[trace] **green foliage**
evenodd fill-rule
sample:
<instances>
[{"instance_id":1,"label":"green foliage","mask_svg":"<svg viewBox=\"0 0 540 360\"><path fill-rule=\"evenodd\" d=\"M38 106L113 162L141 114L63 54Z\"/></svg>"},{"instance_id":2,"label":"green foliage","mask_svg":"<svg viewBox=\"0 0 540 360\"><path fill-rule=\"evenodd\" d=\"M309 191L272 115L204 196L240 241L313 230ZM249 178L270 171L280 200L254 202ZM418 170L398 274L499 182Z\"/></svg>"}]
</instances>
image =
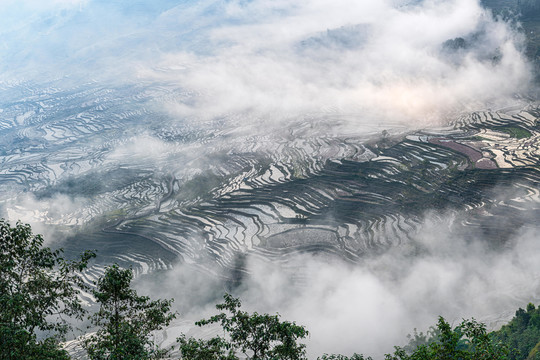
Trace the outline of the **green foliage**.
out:
<instances>
[{"instance_id":1,"label":"green foliage","mask_svg":"<svg viewBox=\"0 0 540 360\"><path fill-rule=\"evenodd\" d=\"M430 329L427 336L421 333L415 332L415 336L410 338L410 342L420 343L415 346L409 345L408 349L400 347L395 347L394 353L385 355L385 360L504 360L508 359L508 348L490 337L486 330L485 325L474 320L465 320L454 329L440 316L436 328ZM351 358L341 355L325 355L317 359L320 360L371 360L370 356L366 358L361 355L355 354Z\"/></svg>"},{"instance_id":2,"label":"green foliage","mask_svg":"<svg viewBox=\"0 0 540 360\"><path fill-rule=\"evenodd\" d=\"M107 268L104 275L98 281L93 294L100 306L100 310L90 318L93 324L99 327L98 331L83 342L90 359L109 360L148 359L159 358L166 354L167 350L160 350L151 339L151 333L166 326L175 318L175 314L170 312L172 300L162 300L152 301L146 296L138 296L135 290L130 288L133 277L132 269L122 269L116 264Z\"/></svg>"},{"instance_id":3,"label":"green foliage","mask_svg":"<svg viewBox=\"0 0 540 360\"><path fill-rule=\"evenodd\" d=\"M234 298L229 294L224 294L224 303L216 305L216 309L226 311L207 319L202 320L196 323L199 327L209 324L219 323L228 336L229 341L219 338L214 338L209 341L187 340L183 338L178 338L182 346L191 345L187 349L194 352L201 351L215 350L211 359L236 359L235 354L241 351L248 359L257 360L275 359L286 360L294 360L305 359L305 344L296 343L298 339L303 339L308 335L308 331L302 326L286 321L282 322L279 315L260 314L256 312L252 314L239 310L241 303L239 299ZM183 359L200 359L191 356L189 352L182 352Z\"/></svg>"},{"instance_id":4,"label":"green foliage","mask_svg":"<svg viewBox=\"0 0 540 360\"><path fill-rule=\"evenodd\" d=\"M221 337L215 337L208 340L201 340L192 338L186 339L185 335L183 335L176 340L180 343L180 350L182 355L182 359L191 360L237 360L238 358L235 354L231 344Z\"/></svg>"},{"instance_id":5,"label":"green foliage","mask_svg":"<svg viewBox=\"0 0 540 360\"><path fill-rule=\"evenodd\" d=\"M508 324L503 326L499 331L495 331L491 335L493 338L503 342L512 350L509 356L509 359L514 360L522 360L527 359L532 350L533 350L540 340L540 308L535 308L534 304L528 304L526 311L521 308L516 311L515 316Z\"/></svg>"},{"instance_id":6,"label":"green foliage","mask_svg":"<svg viewBox=\"0 0 540 360\"><path fill-rule=\"evenodd\" d=\"M412 353L407 353L403 348L397 347L394 353L386 355L385 360L504 360L508 359L508 348L499 342L493 340L488 334L484 324L476 322L474 319L470 320L464 320L459 326L454 329L440 316L437 326L437 335L434 341L430 342L426 345L420 345L416 347Z\"/></svg>"},{"instance_id":7,"label":"green foliage","mask_svg":"<svg viewBox=\"0 0 540 360\"><path fill-rule=\"evenodd\" d=\"M67 352L59 347L58 338L54 337L48 337L38 341L36 335L28 332L28 331L20 328L2 327L0 330L0 359L14 359L37 360L47 359L50 360L68 360L70 358Z\"/></svg>"},{"instance_id":8,"label":"green foliage","mask_svg":"<svg viewBox=\"0 0 540 360\"><path fill-rule=\"evenodd\" d=\"M408 340L409 340L408 344L402 348L408 353L412 353L415 349L421 345L427 345L432 342L436 341L436 340L440 334L440 330L435 326L430 326L426 333L420 332L415 328L412 335L411 334L407 335Z\"/></svg>"},{"instance_id":9,"label":"green foliage","mask_svg":"<svg viewBox=\"0 0 540 360\"><path fill-rule=\"evenodd\" d=\"M96 254L88 251L82 254L78 261L68 261L62 257L62 250L53 250L43 246L43 238L39 235L32 235L31 226L18 222L14 228L4 220L0 220L0 359L68 359L67 353L59 347L59 343L71 328L63 316L81 319L85 313L77 296L79 288L86 287L80 275L87 266L88 262ZM36 334L38 331L42 334L39 340Z\"/></svg>"},{"instance_id":10,"label":"green foliage","mask_svg":"<svg viewBox=\"0 0 540 360\"><path fill-rule=\"evenodd\" d=\"M514 138L519 139L528 138L532 136L532 133L526 129L516 126L500 126L502 127L497 127L496 129L508 134L509 135Z\"/></svg>"},{"instance_id":11,"label":"green foliage","mask_svg":"<svg viewBox=\"0 0 540 360\"><path fill-rule=\"evenodd\" d=\"M527 356L527 360L540 360L540 342L538 342L535 347L531 350L528 357Z\"/></svg>"}]
</instances>

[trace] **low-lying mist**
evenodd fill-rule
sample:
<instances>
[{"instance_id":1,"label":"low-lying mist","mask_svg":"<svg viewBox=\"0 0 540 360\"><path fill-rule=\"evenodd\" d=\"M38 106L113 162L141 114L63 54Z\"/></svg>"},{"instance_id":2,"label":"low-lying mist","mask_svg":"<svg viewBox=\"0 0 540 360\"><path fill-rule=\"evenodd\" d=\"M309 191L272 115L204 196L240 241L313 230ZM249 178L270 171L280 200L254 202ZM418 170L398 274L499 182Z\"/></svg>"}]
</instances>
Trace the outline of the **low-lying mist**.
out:
<instances>
[{"instance_id":1,"label":"low-lying mist","mask_svg":"<svg viewBox=\"0 0 540 360\"><path fill-rule=\"evenodd\" d=\"M463 0L442 1L374 0L360 2L349 0L311 0L300 3L288 1L204 1L179 3L168 0L162 0L151 3L124 1L112 3L96 0L55 1L46 5L32 0L24 0L19 7L9 2L0 6L0 13L13 20L0 25L6 55L0 62L0 67L6 80L44 81L65 78L58 83L94 79L114 84L164 84L183 93L163 103L173 117L192 121L243 114L239 124L275 127L299 115L355 114L351 127L384 123L400 123L415 127L439 124L451 114L504 104L507 98L528 89L530 76L530 66L522 54L524 37L509 23L495 17L477 1Z\"/></svg>"},{"instance_id":2,"label":"low-lying mist","mask_svg":"<svg viewBox=\"0 0 540 360\"><path fill-rule=\"evenodd\" d=\"M281 124L289 117L309 113L324 117L334 114L355 114L349 125L349 129L368 125L400 123L415 127L443 124L448 116L465 111L504 104L507 98L528 88L529 66L521 53L523 37L507 23L494 17L476 1L370 1L358 2L343 0L330 4L324 1L308 1L293 5L287 1L269 2L260 1L224 3L216 26L208 28L206 39L212 46L204 51L172 51L160 57L155 67L140 67L140 78L161 81L171 81L196 93L186 101L170 105L173 115L209 118L226 114L246 114L245 123L255 122L259 126Z\"/></svg>"},{"instance_id":3,"label":"low-lying mist","mask_svg":"<svg viewBox=\"0 0 540 360\"><path fill-rule=\"evenodd\" d=\"M453 213L435 214L431 213L426 215L422 226L411 236L412 241L393 248L383 254L367 256L363 262L355 264L348 263L332 255L296 252L288 255L279 262L270 262L259 257L246 257L246 274L238 286L228 290L241 299L246 310L260 312L279 313L283 318L306 326L311 333L307 342L309 359L325 353L340 353L349 355L356 352L383 358L382 354L393 352L393 345L404 345L415 327L423 332L436 323L439 314L456 325L462 318L473 317L486 323L491 330L497 328L509 319L517 307L524 307L527 303L540 301L540 265L536 258L540 248L538 226L529 226L517 230L514 237L502 248L497 248L479 233L465 239L459 235L460 222L465 220L462 215ZM213 276L204 274L188 265L180 265L158 280L145 281L144 276L138 286L142 291L166 297L174 297L183 321L195 321L216 311L213 306L218 303L227 287ZM198 335L197 331L186 327L185 322L181 331L188 329ZM172 334L181 328L172 328Z\"/></svg>"}]
</instances>

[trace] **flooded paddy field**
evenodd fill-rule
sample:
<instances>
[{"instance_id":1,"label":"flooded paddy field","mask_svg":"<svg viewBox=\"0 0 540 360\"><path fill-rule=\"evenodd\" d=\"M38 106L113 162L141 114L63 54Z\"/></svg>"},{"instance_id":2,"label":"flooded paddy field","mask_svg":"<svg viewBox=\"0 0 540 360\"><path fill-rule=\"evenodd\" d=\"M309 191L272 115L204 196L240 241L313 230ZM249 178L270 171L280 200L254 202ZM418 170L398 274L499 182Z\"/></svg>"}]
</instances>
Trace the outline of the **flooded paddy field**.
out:
<instances>
[{"instance_id":1,"label":"flooded paddy field","mask_svg":"<svg viewBox=\"0 0 540 360\"><path fill-rule=\"evenodd\" d=\"M332 133L319 130L330 117L293 119L282 132L243 131L240 118L225 118L211 121L173 118L159 107L157 100L185 96L180 92L163 87L108 88L95 84L64 90L18 84L1 90L7 94L20 94L15 98L5 97L1 105L0 202L3 216L39 224L69 252L75 253L87 248L98 249L102 263L116 262L133 265L140 274L171 268L179 263L189 264L233 282L243 263L237 259L247 255L279 262L294 253L327 253L352 262L404 245L413 246L425 213L458 217L451 230L474 237L487 233L494 246L504 246L515 229L535 225L538 218L540 109L533 104L521 104L518 108L475 112L458 116L442 128L377 130L369 133ZM101 267L98 260L96 275Z\"/></svg>"}]
</instances>

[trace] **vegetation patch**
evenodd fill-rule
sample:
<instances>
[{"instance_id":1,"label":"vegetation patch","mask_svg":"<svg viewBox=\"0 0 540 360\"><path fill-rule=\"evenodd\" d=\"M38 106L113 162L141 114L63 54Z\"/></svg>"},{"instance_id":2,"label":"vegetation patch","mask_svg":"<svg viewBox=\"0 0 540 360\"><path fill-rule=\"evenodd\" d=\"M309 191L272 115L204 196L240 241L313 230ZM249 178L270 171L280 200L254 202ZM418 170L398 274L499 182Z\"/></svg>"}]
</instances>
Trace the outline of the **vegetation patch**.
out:
<instances>
[{"instance_id":1,"label":"vegetation patch","mask_svg":"<svg viewBox=\"0 0 540 360\"><path fill-rule=\"evenodd\" d=\"M497 127L496 130L503 132L509 135L514 138L519 139L528 138L532 136L531 132L521 127L515 126L505 126L501 127Z\"/></svg>"}]
</instances>

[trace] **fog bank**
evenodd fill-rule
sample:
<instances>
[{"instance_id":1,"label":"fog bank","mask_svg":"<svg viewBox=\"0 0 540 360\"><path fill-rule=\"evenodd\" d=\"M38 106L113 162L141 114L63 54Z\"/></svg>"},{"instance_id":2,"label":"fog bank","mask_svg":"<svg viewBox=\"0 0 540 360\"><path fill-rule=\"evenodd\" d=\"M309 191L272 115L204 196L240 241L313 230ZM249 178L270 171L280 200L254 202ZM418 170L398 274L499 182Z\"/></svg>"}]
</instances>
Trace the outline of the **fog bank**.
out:
<instances>
[{"instance_id":1,"label":"fog bank","mask_svg":"<svg viewBox=\"0 0 540 360\"><path fill-rule=\"evenodd\" d=\"M240 287L232 289L233 294L241 299L245 310L281 314L283 319L305 325L310 332L307 346L310 359L325 353L351 354L356 352L381 358L384 353L393 352L393 345L406 345L406 335L412 333L414 328L423 331L436 324L438 315L444 316L451 324L457 324L461 319L473 317L486 323L490 329L495 329L510 319L516 309L540 301L540 265L537 260L540 244L537 240L540 234L537 227L521 228L505 249L494 249L489 240L478 236L473 239L464 239L457 235L461 218L458 214L428 214L419 230L411 236L414 240L392 249L382 255L367 256L363 263L351 264L328 254L320 255L293 253L278 262L270 262L247 254L247 270L250 275L245 277ZM179 265L159 281L150 284L143 279L138 285L141 290L164 297L174 297L183 321L194 321L216 312L214 305L220 301L225 287L214 277L206 275L187 265ZM173 333L187 330L185 323L183 328L172 328Z\"/></svg>"}]
</instances>

